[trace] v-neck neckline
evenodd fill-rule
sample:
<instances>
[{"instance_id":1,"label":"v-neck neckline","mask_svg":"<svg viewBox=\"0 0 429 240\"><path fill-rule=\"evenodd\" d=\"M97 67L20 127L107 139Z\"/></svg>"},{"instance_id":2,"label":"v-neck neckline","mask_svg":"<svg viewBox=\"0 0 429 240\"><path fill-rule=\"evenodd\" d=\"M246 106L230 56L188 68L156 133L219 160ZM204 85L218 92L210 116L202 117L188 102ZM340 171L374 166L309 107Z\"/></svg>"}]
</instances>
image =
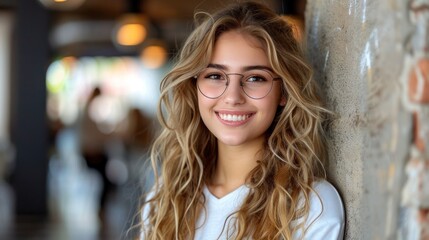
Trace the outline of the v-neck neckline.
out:
<instances>
[{"instance_id":1,"label":"v-neck neckline","mask_svg":"<svg viewBox=\"0 0 429 240\"><path fill-rule=\"evenodd\" d=\"M204 190L203 190L206 197L215 202L223 202L229 200L234 197L238 194L243 190L249 188L244 184L241 185L232 191L223 196L219 198L214 195L209 189L207 185L204 185Z\"/></svg>"}]
</instances>

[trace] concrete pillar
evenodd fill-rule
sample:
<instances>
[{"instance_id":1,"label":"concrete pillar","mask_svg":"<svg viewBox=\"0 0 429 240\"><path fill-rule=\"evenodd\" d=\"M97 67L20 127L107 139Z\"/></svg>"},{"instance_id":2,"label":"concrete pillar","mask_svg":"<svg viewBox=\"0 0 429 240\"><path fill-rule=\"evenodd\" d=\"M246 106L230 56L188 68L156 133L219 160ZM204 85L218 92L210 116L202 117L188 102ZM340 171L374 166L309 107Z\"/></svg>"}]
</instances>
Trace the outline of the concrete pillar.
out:
<instances>
[{"instance_id":1,"label":"concrete pillar","mask_svg":"<svg viewBox=\"0 0 429 240\"><path fill-rule=\"evenodd\" d=\"M319 82L328 107L335 112L328 130L328 148L330 160L328 170L329 178L340 191L346 207L346 239L397 239L401 235L399 231L404 221L401 217L405 207L401 204L401 195L406 177L404 167L409 157L412 134L412 115L403 102L404 93L401 79L404 69L404 62L409 50L409 37L413 28L408 16L408 2L401 0L380 1L376 0L355 0L339 1L315 0L307 1L306 16L306 26L308 53L315 70L315 79Z\"/></svg>"}]
</instances>

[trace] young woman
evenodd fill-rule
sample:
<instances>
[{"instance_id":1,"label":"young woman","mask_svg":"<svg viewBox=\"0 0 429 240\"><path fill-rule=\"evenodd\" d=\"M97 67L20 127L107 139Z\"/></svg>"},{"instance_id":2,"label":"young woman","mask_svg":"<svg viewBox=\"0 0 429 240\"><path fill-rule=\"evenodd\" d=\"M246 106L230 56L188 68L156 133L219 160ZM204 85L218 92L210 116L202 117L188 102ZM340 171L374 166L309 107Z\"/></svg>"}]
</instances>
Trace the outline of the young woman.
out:
<instances>
[{"instance_id":1,"label":"young woman","mask_svg":"<svg viewBox=\"0 0 429 240\"><path fill-rule=\"evenodd\" d=\"M151 157L156 176L156 182L143 207L142 239L305 239L318 240L342 239L344 226L343 206L336 189L325 180L323 167L324 151L322 124L327 111L322 107L311 76L311 70L304 59L300 44L294 39L291 26L266 6L253 2L240 2L211 15L206 14L185 43L175 66L162 81L159 117L164 129L154 144Z\"/></svg>"}]
</instances>

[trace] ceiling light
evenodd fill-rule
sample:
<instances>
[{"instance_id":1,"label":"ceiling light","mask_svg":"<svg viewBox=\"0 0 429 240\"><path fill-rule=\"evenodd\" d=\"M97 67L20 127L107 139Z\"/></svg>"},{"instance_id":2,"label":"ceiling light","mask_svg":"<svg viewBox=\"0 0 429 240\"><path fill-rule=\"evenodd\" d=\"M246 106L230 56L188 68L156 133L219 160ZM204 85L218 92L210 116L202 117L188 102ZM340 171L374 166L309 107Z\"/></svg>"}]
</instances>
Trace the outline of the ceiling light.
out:
<instances>
[{"instance_id":1,"label":"ceiling light","mask_svg":"<svg viewBox=\"0 0 429 240\"><path fill-rule=\"evenodd\" d=\"M143 43L148 36L149 32L148 26L144 17L138 14L126 14L118 20L118 22L112 33L112 38L114 43L119 49L124 50L135 50L142 46Z\"/></svg>"},{"instance_id":2,"label":"ceiling light","mask_svg":"<svg viewBox=\"0 0 429 240\"><path fill-rule=\"evenodd\" d=\"M46 8L54 10L58 10L67 11L74 10L80 7L86 0L39 0Z\"/></svg>"},{"instance_id":3,"label":"ceiling light","mask_svg":"<svg viewBox=\"0 0 429 240\"><path fill-rule=\"evenodd\" d=\"M146 37L147 33L146 28L142 25L144 24L136 23L125 23L124 25L120 26L117 32L116 39L119 45L130 46L138 45L142 43Z\"/></svg>"},{"instance_id":4,"label":"ceiling light","mask_svg":"<svg viewBox=\"0 0 429 240\"><path fill-rule=\"evenodd\" d=\"M153 44L145 47L142 51L140 57L145 67L152 69L154 69L158 68L162 66L166 63L168 56L166 49L163 45L164 44Z\"/></svg>"}]
</instances>

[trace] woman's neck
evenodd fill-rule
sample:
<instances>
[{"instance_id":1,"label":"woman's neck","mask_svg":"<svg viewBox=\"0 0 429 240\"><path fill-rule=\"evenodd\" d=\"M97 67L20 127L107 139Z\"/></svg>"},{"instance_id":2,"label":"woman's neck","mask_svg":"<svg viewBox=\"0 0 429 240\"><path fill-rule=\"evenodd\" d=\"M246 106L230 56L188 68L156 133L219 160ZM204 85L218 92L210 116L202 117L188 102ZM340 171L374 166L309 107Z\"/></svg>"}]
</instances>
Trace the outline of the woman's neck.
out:
<instances>
[{"instance_id":1,"label":"woman's neck","mask_svg":"<svg viewBox=\"0 0 429 240\"><path fill-rule=\"evenodd\" d=\"M244 145L246 146L228 146L218 142L218 157L215 171L208 185L208 187L212 194L219 198L221 198L244 184L249 174L257 165L258 153L262 149L263 143L259 142L255 142Z\"/></svg>"}]
</instances>

